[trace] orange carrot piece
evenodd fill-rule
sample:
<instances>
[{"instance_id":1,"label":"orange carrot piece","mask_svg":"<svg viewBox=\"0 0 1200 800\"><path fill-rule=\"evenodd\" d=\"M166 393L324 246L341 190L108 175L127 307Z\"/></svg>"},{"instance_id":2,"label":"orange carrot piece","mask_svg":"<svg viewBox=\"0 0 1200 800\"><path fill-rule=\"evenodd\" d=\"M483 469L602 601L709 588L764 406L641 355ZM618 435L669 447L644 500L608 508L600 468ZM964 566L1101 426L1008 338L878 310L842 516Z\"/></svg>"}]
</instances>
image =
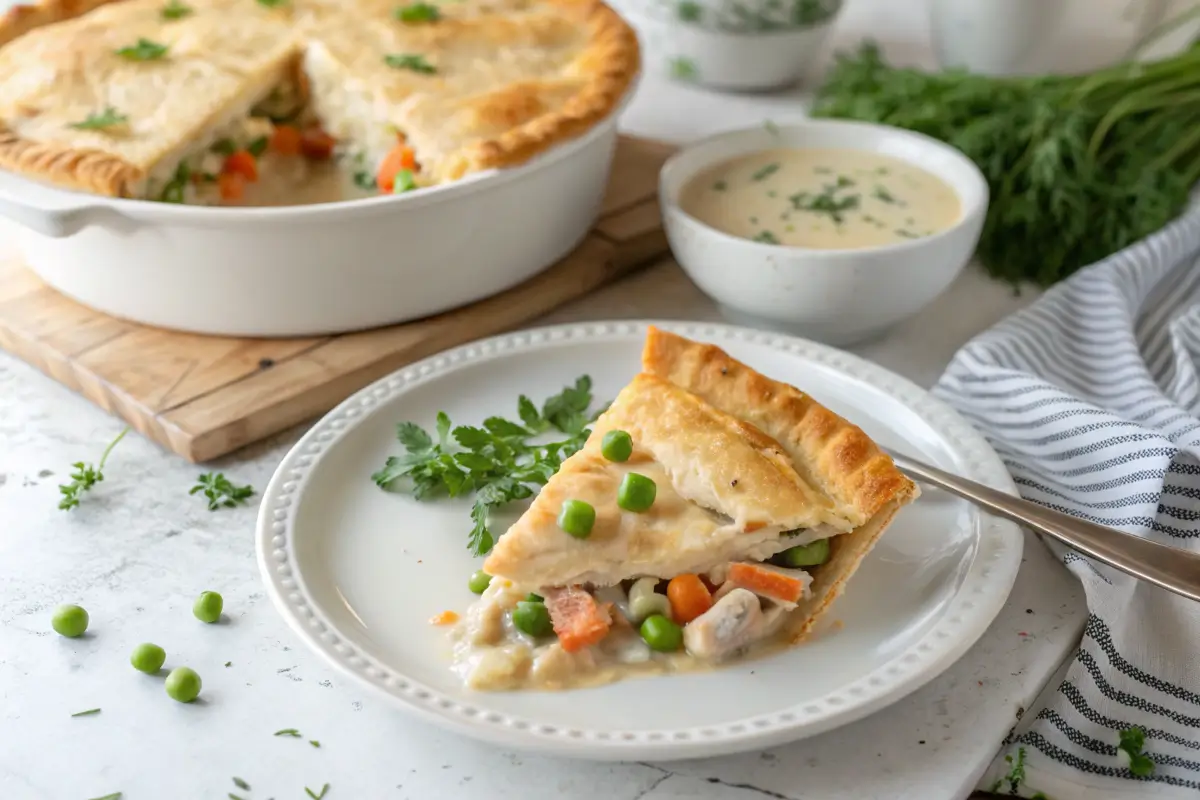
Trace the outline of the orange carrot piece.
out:
<instances>
[{"instance_id":1,"label":"orange carrot piece","mask_svg":"<svg viewBox=\"0 0 1200 800\"><path fill-rule=\"evenodd\" d=\"M312 160L327 160L332 157L336 141L333 137L318 127L305 129L301 135L301 151L304 156Z\"/></svg>"},{"instance_id":2,"label":"orange carrot piece","mask_svg":"<svg viewBox=\"0 0 1200 800\"><path fill-rule=\"evenodd\" d=\"M803 580L757 564L738 562L730 565L728 579L734 585L767 597L790 603L798 602L803 596L805 585Z\"/></svg>"},{"instance_id":3,"label":"orange carrot piece","mask_svg":"<svg viewBox=\"0 0 1200 800\"><path fill-rule=\"evenodd\" d=\"M758 521L751 521L746 523L744 530L745 533L752 533L767 526L766 523Z\"/></svg>"},{"instance_id":4,"label":"orange carrot piece","mask_svg":"<svg viewBox=\"0 0 1200 800\"><path fill-rule=\"evenodd\" d=\"M713 604L711 594L700 577L694 574L682 574L671 579L667 588L667 596L671 606L672 616L675 622L682 625L692 621L710 609Z\"/></svg>"},{"instance_id":5,"label":"orange carrot piece","mask_svg":"<svg viewBox=\"0 0 1200 800\"><path fill-rule=\"evenodd\" d=\"M544 600L560 644L565 652L577 652L602 640L609 631L612 622L607 609L599 605L591 594L578 587L547 590Z\"/></svg>"},{"instance_id":6,"label":"orange carrot piece","mask_svg":"<svg viewBox=\"0 0 1200 800\"><path fill-rule=\"evenodd\" d=\"M446 610L430 618L429 621L431 625L441 626L453 624L459 620L459 615L455 612L451 610Z\"/></svg>"},{"instance_id":7,"label":"orange carrot piece","mask_svg":"<svg viewBox=\"0 0 1200 800\"><path fill-rule=\"evenodd\" d=\"M258 178L257 162L254 156L246 150L239 150L229 155L226 159L223 166L223 173L241 174L248 182L255 182Z\"/></svg>"},{"instance_id":8,"label":"orange carrot piece","mask_svg":"<svg viewBox=\"0 0 1200 800\"><path fill-rule=\"evenodd\" d=\"M274 128L270 141L270 149L274 152L286 156L295 156L301 154L302 144L302 134L295 126L287 125L279 125Z\"/></svg>"},{"instance_id":9,"label":"orange carrot piece","mask_svg":"<svg viewBox=\"0 0 1200 800\"><path fill-rule=\"evenodd\" d=\"M414 153L411 148L403 145L398 145L391 150L384 159L380 166L376 176L377 187L384 193L390 194L394 191L396 176L403 169L413 170L416 165Z\"/></svg>"},{"instance_id":10,"label":"orange carrot piece","mask_svg":"<svg viewBox=\"0 0 1200 800\"><path fill-rule=\"evenodd\" d=\"M246 179L242 174L234 172L223 172L218 176L217 181L219 193L222 200L228 202L235 202L243 199L245 192L245 185Z\"/></svg>"}]
</instances>

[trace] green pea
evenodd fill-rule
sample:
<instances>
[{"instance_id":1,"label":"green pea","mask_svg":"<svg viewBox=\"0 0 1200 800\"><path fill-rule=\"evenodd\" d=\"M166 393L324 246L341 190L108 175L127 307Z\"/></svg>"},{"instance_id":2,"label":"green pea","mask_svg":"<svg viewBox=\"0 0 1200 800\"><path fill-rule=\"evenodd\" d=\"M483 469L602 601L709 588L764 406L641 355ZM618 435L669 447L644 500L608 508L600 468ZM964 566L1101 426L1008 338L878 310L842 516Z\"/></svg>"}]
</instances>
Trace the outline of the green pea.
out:
<instances>
[{"instance_id":1,"label":"green pea","mask_svg":"<svg viewBox=\"0 0 1200 800\"><path fill-rule=\"evenodd\" d=\"M167 693L171 698L183 703L190 703L200 694L202 683L200 676L193 670L187 667L177 667L170 672L165 681L165 688Z\"/></svg>"},{"instance_id":2,"label":"green pea","mask_svg":"<svg viewBox=\"0 0 1200 800\"><path fill-rule=\"evenodd\" d=\"M478 594L482 594L488 587L493 577L480 569L472 574L468 582L468 586L471 592Z\"/></svg>"},{"instance_id":3,"label":"green pea","mask_svg":"<svg viewBox=\"0 0 1200 800\"><path fill-rule=\"evenodd\" d=\"M197 598L193 606L193 613L196 618L205 623L214 623L218 621L221 615L223 607L223 598L219 593L211 591L204 591Z\"/></svg>"},{"instance_id":4,"label":"green pea","mask_svg":"<svg viewBox=\"0 0 1200 800\"><path fill-rule=\"evenodd\" d=\"M796 567L817 566L826 562L830 555L829 539L820 539L809 544L792 547L777 554L772 558L772 562L785 567Z\"/></svg>"},{"instance_id":5,"label":"green pea","mask_svg":"<svg viewBox=\"0 0 1200 800\"><path fill-rule=\"evenodd\" d=\"M601 453L607 460L615 462L625 462L631 457L633 448L631 436L628 432L621 430L612 430L604 434L601 443Z\"/></svg>"},{"instance_id":6,"label":"green pea","mask_svg":"<svg viewBox=\"0 0 1200 800\"><path fill-rule=\"evenodd\" d=\"M520 631L534 637L542 637L549 636L553 631L553 627L549 613L544 604L539 602L519 601L512 614L512 620L515 627Z\"/></svg>"},{"instance_id":7,"label":"green pea","mask_svg":"<svg viewBox=\"0 0 1200 800\"><path fill-rule=\"evenodd\" d=\"M143 643L135 647L130 656L130 663L136 669L148 674L154 674L164 665L166 655L164 649L152 643Z\"/></svg>"},{"instance_id":8,"label":"green pea","mask_svg":"<svg viewBox=\"0 0 1200 800\"><path fill-rule=\"evenodd\" d=\"M661 652L674 652L681 647L683 640L683 632L681 627L660 614L653 614L645 619L642 623L639 630L644 641L654 650Z\"/></svg>"},{"instance_id":9,"label":"green pea","mask_svg":"<svg viewBox=\"0 0 1200 800\"><path fill-rule=\"evenodd\" d=\"M561 529L575 538L584 539L590 535L594 526L596 515L594 507L584 501L571 499L564 502L558 518L558 524Z\"/></svg>"},{"instance_id":10,"label":"green pea","mask_svg":"<svg viewBox=\"0 0 1200 800\"><path fill-rule=\"evenodd\" d=\"M625 475L618 489L618 506L625 510L633 512L643 512L647 510L653 505L656 495L656 483L651 479L638 473L629 472Z\"/></svg>"},{"instance_id":11,"label":"green pea","mask_svg":"<svg viewBox=\"0 0 1200 800\"><path fill-rule=\"evenodd\" d=\"M544 603L544 597L536 593L531 592L526 596L525 600L529 602Z\"/></svg>"},{"instance_id":12,"label":"green pea","mask_svg":"<svg viewBox=\"0 0 1200 800\"><path fill-rule=\"evenodd\" d=\"M86 610L77 605L61 605L54 611L51 622L52 628L63 637L74 638L81 636L87 629L89 622L89 616Z\"/></svg>"}]
</instances>

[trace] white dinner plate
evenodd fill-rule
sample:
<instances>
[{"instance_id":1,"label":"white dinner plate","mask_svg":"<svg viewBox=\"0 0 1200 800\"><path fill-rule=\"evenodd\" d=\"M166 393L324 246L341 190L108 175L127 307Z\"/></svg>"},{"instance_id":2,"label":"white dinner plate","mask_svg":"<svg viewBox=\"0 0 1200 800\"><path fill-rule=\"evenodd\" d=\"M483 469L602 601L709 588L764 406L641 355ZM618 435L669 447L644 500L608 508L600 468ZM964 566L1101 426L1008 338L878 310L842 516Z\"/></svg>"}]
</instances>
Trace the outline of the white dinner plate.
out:
<instances>
[{"instance_id":1,"label":"white dinner plate","mask_svg":"<svg viewBox=\"0 0 1200 800\"><path fill-rule=\"evenodd\" d=\"M262 577L276 606L307 645L354 678L380 691L402 708L461 733L510 747L592 759L648 760L694 757L761 748L813 735L852 722L909 694L947 668L979 638L1007 599L1021 560L1022 539L1015 525L987 516L962 501L928 489L916 503L902 511L834 606L827 629L804 646L711 671L666 677L636 678L597 688L559 692L482 693L466 690L451 671L446 629L429 625L430 617L446 609L462 612L474 598L465 583L480 562L467 551L469 501L422 501L379 490L369 477L389 456L402 452L393 432L397 423L411 420L432 430L436 413L443 409L456 424L477 424L490 415L516 416L516 399L523 393L539 402L586 372L593 378L597 402L609 401L638 371L646 323L598 323L516 332L458 348L402 369L354 395L316 424L286 456L265 492L258 521L257 548ZM793 383L854 422L882 444L1015 495L1006 469L983 439L953 411L910 382L849 354L796 338L727 326L665 323L661 327L716 344L769 376Z\"/></svg>"}]
</instances>

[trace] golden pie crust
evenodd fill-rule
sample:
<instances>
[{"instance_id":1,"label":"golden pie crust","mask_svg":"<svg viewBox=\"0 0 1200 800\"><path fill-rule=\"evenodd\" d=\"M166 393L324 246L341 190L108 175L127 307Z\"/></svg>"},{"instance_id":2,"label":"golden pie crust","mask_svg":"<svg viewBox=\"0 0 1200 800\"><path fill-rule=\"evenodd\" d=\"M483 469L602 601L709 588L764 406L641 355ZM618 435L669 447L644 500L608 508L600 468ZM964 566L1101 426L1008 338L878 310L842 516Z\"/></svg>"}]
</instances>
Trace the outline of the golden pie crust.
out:
<instances>
[{"instance_id":1,"label":"golden pie crust","mask_svg":"<svg viewBox=\"0 0 1200 800\"><path fill-rule=\"evenodd\" d=\"M615 110L640 69L637 37L618 15L600 0L461 0L440 4L440 20L404 24L394 13L404 0L292 0L275 5L254 0L181 0L192 12L172 21L161 15L167 0L44 0L40 4L16 7L0 18L0 130L0 167L69 187L122 198L142 196L148 178L163 172L222 125L245 113L275 85L289 82L307 90L313 111L332 134L378 162L399 133L415 151L425 184L452 181L472 172L516 165L588 130ZM166 57L142 62L123 58L114 51L143 39L169 46ZM126 125L106 130L79 130L69 126L111 107L129 119ZM436 69L432 72L388 66L387 55L417 54Z\"/></svg>"}]
</instances>

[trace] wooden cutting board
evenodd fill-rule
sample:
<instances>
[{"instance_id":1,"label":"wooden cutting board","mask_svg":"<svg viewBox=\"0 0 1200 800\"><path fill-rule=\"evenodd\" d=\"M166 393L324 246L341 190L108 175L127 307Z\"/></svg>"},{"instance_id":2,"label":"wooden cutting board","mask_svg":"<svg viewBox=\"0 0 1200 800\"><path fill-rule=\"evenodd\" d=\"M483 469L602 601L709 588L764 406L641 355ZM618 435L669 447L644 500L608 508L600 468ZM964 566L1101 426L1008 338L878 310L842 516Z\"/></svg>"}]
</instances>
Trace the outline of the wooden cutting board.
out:
<instances>
[{"instance_id":1,"label":"wooden cutting board","mask_svg":"<svg viewBox=\"0 0 1200 800\"><path fill-rule=\"evenodd\" d=\"M658 171L673 148L663 143L624 137L619 144L601 217L579 248L544 273L509 291L469 306L410 323L358 333L302 339L257 339L210 337L166 331L113 318L71 301L47 286L16 260L0 261L0 346L133 426L138 432L196 463L211 460L325 412L363 386L411 362L456 345L516 327L668 253L656 197Z\"/></svg>"}]
</instances>

